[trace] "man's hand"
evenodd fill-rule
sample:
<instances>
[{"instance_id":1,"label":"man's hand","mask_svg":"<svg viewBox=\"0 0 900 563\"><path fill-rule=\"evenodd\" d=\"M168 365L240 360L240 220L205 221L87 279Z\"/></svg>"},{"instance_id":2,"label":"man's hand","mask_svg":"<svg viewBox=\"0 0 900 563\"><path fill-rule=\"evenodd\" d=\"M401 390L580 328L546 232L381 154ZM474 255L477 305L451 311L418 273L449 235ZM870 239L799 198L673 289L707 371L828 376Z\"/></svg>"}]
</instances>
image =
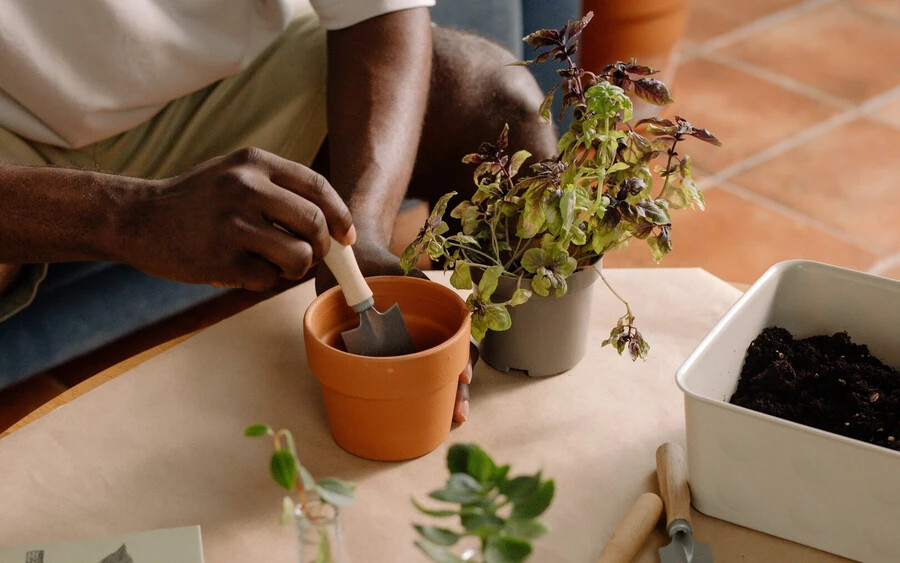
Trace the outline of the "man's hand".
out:
<instances>
[{"instance_id":1,"label":"man's hand","mask_svg":"<svg viewBox=\"0 0 900 563\"><path fill-rule=\"evenodd\" d=\"M129 263L149 274L181 281L264 291L276 284L279 278L300 279L329 249L329 234L346 245L355 242L355 232L348 207L324 178L306 167L258 149L243 149L231 154L205 162L178 177L150 182L132 202L132 221L125 223L125 236L117 253L120 261Z\"/></svg>"}]
</instances>

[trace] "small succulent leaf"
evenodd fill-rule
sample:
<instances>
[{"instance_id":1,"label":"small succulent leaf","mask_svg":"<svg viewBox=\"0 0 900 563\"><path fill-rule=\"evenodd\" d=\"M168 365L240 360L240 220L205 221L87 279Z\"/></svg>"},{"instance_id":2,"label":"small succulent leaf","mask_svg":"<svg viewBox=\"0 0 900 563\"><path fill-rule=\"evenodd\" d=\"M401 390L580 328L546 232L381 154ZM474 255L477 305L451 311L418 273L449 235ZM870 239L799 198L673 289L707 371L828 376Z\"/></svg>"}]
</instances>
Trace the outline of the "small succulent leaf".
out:
<instances>
[{"instance_id":1,"label":"small succulent leaf","mask_svg":"<svg viewBox=\"0 0 900 563\"><path fill-rule=\"evenodd\" d=\"M522 500L531 496L540 484L540 474L533 476L520 476L506 482L499 487L500 492L512 501Z\"/></svg>"},{"instance_id":2,"label":"small succulent leaf","mask_svg":"<svg viewBox=\"0 0 900 563\"><path fill-rule=\"evenodd\" d=\"M521 539L501 536L494 536L487 539L484 555L484 559L485 563L519 563L526 560L530 554L532 549L530 545L527 541Z\"/></svg>"},{"instance_id":3,"label":"small succulent leaf","mask_svg":"<svg viewBox=\"0 0 900 563\"><path fill-rule=\"evenodd\" d=\"M468 290L472 288L472 280L469 265L468 263L462 260L457 260L453 273L450 278L450 283L454 288L462 290Z\"/></svg>"},{"instance_id":4,"label":"small succulent leaf","mask_svg":"<svg viewBox=\"0 0 900 563\"><path fill-rule=\"evenodd\" d=\"M289 491L293 490L296 484L297 478L297 461L288 449L279 449L274 452L270 461L270 471L274 480L283 488Z\"/></svg>"},{"instance_id":5,"label":"small succulent leaf","mask_svg":"<svg viewBox=\"0 0 900 563\"><path fill-rule=\"evenodd\" d=\"M274 433L272 429L269 425L265 424L254 424L247 427L244 431L244 435L247 437L257 437L265 435L270 435Z\"/></svg>"},{"instance_id":6,"label":"small succulent leaf","mask_svg":"<svg viewBox=\"0 0 900 563\"><path fill-rule=\"evenodd\" d=\"M354 484L335 478L325 478L318 481L316 485L316 490L323 501L334 506L352 506L355 502L353 492L355 488Z\"/></svg>"},{"instance_id":7,"label":"small succulent leaf","mask_svg":"<svg viewBox=\"0 0 900 563\"><path fill-rule=\"evenodd\" d=\"M412 497L411 501L415 508L424 514L435 517L445 517L454 516L458 514L458 512L453 510L440 510L430 509L426 508L419 503Z\"/></svg>"},{"instance_id":8,"label":"small succulent leaf","mask_svg":"<svg viewBox=\"0 0 900 563\"><path fill-rule=\"evenodd\" d=\"M431 542L438 545L445 546L451 546L457 543L461 536L458 534L448 529L432 526L418 525L414 525L414 527L419 534Z\"/></svg>"},{"instance_id":9,"label":"small succulent leaf","mask_svg":"<svg viewBox=\"0 0 900 563\"><path fill-rule=\"evenodd\" d=\"M514 503L513 509L511 515L514 518L535 518L541 514L549 507L555 492L555 485L553 479L542 482L532 494L525 498Z\"/></svg>"},{"instance_id":10,"label":"small succulent leaf","mask_svg":"<svg viewBox=\"0 0 900 563\"><path fill-rule=\"evenodd\" d=\"M460 513L460 522L466 530L468 532L475 535L490 535L495 534L503 528L504 524L504 520L494 515L483 510L464 510Z\"/></svg>"},{"instance_id":11,"label":"small succulent leaf","mask_svg":"<svg viewBox=\"0 0 900 563\"><path fill-rule=\"evenodd\" d=\"M525 539L535 539L547 534L547 527L540 521L532 519L524 519L512 518L507 520L503 528L504 535Z\"/></svg>"},{"instance_id":12,"label":"small succulent leaf","mask_svg":"<svg viewBox=\"0 0 900 563\"><path fill-rule=\"evenodd\" d=\"M433 563L465 563L465 561L441 546L435 544L422 538L415 540L415 544Z\"/></svg>"},{"instance_id":13,"label":"small succulent leaf","mask_svg":"<svg viewBox=\"0 0 900 563\"><path fill-rule=\"evenodd\" d=\"M526 302L531 298L532 292L524 288L520 288L515 291L512 296L509 302L509 306L516 306L522 304Z\"/></svg>"},{"instance_id":14,"label":"small succulent leaf","mask_svg":"<svg viewBox=\"0 0 900 563\"><path fill-rule=\"evenodd\" d=\"M447 502L464 504L476 501L480 498L483 492L483 488L477 480L468 474L462 473L455 473L450 476L444 489L431 492L429 496L434 499Z\"/></svg>"}]
</instances>

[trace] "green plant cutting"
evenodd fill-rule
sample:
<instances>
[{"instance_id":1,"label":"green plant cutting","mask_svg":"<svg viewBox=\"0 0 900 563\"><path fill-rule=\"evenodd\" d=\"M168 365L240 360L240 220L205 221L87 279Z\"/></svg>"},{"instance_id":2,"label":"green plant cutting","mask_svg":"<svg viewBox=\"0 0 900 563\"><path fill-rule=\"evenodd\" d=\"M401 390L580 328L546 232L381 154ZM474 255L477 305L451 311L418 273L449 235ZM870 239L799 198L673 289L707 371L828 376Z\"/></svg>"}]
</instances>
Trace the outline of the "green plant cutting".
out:
<instances>
[{"instance_id":1,"label":"green plant cutting","mask_svg":"<svg viewBox=\"0 0 900 563\"><path fill-rule=\"evenodd\" d=\"M298 511L312 523L324 519L325 515L315 509L322 508L320 504L311 502L316 496L320 503L338 507L351 506L355 501L353 496L354 484L332 477L324 478L316 481L299 460L294 439L291 432L285 428L275 432L268 424L254 424L245 428L244 435L250 437L269 436L273 441L274 451L270 460L270 470L273 480L288 492L282 502L281 524L294 523ZM326 530L319 529L320 538L315 563L328 563L332 561L330 544Z\"/></svg>"},{"instance_id":2,"label":"green plant cutting","mask_svg":"<svg viewBox=\"0 0 900 563\"><path fill-rule=\"evenodd\" d=\"M614 63L595 73L580 68L573 60L581 33L594 14L556 30L538 30L523 39L539 52L534 59L515 64L530 65L547 61L561 61L560 82L548 93L538 111L547 122L555 94L562 93L562 113L572 109L573 122L557 143L558 156L523 167L532 154L524 150L508 154L508 125L495 142L484 142L477 152L464 156L463 162L474 166L474 195L456 204L449 214L460 227L453 234L444 218L454 191L440 198L420 232L401 257L401 264L408 274L424 253L453 271L449 282L457 289L473 290L468 299L473 337L479 342L488 330L504 331L512 325L507 307L526 303L534 294L565 296L568 277L580 270L594 266L607 286L626 308L603 345L611 344L621 354L627 349L632 359L646 358L650 346L635 326L635 317L627 301L613 289L597 264L605 254L623 248L634 238L645 241L656 262L672 250L670 211L685 208L704 209L704 199L692 176L690 156L679 154L679 143L689 136L718 146L722 143L708 130L696 127L681 117L651 117L632 124L633 114L629 93L660 107L673 101L665 84L649 76L658 72L635 61ZM492 298L501 277L517 279L518 287L510 299L496 303Z\"/></svg>"},{"instance_id":3,"label":"green plant cutting","mask_svg":"<svg viewBox=\"0 0 900 563\"><path fill-rule=\"evenodd\" d=\"M548 508L554 495L555 486L553 479L543 479L541 472L531 475L509 477L510 465L499 466L476 444L454 444L448 451L446 462L451 475L443 488L430 492L429 498L456 506L451 508L427 509L413 499L414 506L425 515L441 518L459 518L459 525L456 529L419 524L413 525L420 537L414 542L431 560L440 563L459 563L464 561L490 563L516 563L526 560L532 551L531 541L545 534L548 529L537 518ZM463 559L448 549L466 537L473 537L478 541L480 558Z\"/></svg>"}]
</instances>

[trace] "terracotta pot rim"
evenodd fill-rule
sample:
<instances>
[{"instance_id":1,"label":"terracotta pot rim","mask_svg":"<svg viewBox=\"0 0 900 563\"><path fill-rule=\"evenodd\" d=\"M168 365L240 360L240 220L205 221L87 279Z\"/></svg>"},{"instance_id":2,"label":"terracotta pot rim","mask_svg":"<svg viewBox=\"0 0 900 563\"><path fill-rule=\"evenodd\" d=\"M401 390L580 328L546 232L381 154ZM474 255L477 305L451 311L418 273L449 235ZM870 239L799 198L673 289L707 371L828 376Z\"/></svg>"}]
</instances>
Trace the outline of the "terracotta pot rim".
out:
<instances>
[{"instance_id":1,"label":"terracotta pot rim","mask_svg":"<svg viewBox=\"0 0 900 563\"><path fill-rule=\"evenodd\" d=\"M383 275L379 276L366 277L367 282L382 283L421 285L447 297L455 303L462 314L462 321L459 327L452 335L436 346L410 354L399 356L390 356L378 357L355 354L341 350L330 345L321 339L311 328L309 319L317 307L341 291L339 286L333 287L318 296L308 307L304 315L303 326L305 333L310 335L316 342L326 347L339 357L354 358L363 358L367 361L375 364L390 363L395 363L398 358L413 360L438 353L452 346L462 332L470 332L470 326L466 321L469 317L469 312L463 299L452 289L431 280L404 276ZM343 300L342 296L338 298Z\"/></svg>"}]
</instances>

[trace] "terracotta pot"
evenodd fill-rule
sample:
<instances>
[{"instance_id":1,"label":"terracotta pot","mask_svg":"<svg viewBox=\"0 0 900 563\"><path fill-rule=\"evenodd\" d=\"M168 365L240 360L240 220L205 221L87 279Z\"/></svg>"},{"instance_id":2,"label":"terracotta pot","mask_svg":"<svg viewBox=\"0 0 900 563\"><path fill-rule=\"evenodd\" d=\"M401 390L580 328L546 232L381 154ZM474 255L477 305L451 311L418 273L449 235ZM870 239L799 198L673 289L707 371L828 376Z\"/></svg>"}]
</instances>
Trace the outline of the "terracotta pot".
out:
<instances>
[{"instance_id":1,"label":"terracotta pot","mask_svg":"<svg viewBox=\"0 0 900 563\"><path fill-rule=\"evenodd\" d=\"M530 376L537 377L555 375L571 369L583 358L587 350L587 339L594 286L600 274L593 268L587 268L567 278L568 291L563 297L556 297L554 293L544 297L535 294L524 304L508 308L512 322L511 328L505 331L488 331L481 343L481 358L494 368L506 372L510 369L524 371ZM517 280L502 277L495 292L498 301L509 299L517 287ZM523 287L530 288L530 279L523 280Z\"/></svg>"},{"instance_id":2,"label":"terracotta pot","mask_svg":"<svg viewBox=\"0 0 900 563\"><path fill-rule=\"evenodd\" d=\"M653 76L671 86L676 64L675 47L683 35L689 0L583 0L583 12L594 11L594 17L583 33L580 51L580 65L587 70L597 72L607 65L620 60L625 61L635 58L641 63L661 70L661 74ZM631 97L635 104L635 117L642 117L654 112L656 107Z\"/></svg>"},{"instance_id":3,"label":"terracotta pot","mask_svg":"<svg viewBox=\"0 0 900 563\"><path fill-rule=\"evenodd\" d=\"M381 276L366 279L374 294L376 310L383 311L398 302L418 352L409 355L390 357L365 357L345 352L340 333L359 325L359 315L348 307L339 288L335 287L319 296L308 308L304 317L304 337L309 368L320 383L332 433L337 443L350 453L372 460L405 460L424 455L442 443L449 433L459 376L468 361L470 330L470 316L464 302L452 289L427 280L392 276Z\"/></svg>"}]
</instances>

